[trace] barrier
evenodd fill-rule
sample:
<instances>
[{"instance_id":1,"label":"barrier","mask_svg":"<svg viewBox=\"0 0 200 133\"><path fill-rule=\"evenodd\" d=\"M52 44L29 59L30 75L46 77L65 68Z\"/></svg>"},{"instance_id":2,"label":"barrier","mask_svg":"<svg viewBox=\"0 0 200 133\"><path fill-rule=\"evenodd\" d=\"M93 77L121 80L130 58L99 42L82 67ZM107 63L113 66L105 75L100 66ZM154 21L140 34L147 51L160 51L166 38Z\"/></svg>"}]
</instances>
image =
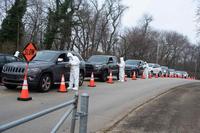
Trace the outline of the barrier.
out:
<instances>
[{"instance_id":1,"label":"barrier","mask_svg":"<svg viewBox=\"0 0 200 133\"><path fill-rule=\"evenodd\" d=\"M80 133L86 133L87 131L88 108L89 98L88 94L84 93L81 96L81 102L80 106L81 111L79 112L77 112L78 102L78 93L76 93L73 99L69 101L53 107L51 108L49 108L39 112L17 120L3 125L0 125L0 132L6 131L7 130L11 128L13 128L22 124L30 121L58 110L71 105L73 106L68 110L66 112L62 117L60 120L52 130L51 133L56 133L60 127L71 113L72 113L72 119L71 124L70 133L74 133L75 132L75 128L77 117L80 117L80 121L79 130Z\"/></svg>"}]
</instances>

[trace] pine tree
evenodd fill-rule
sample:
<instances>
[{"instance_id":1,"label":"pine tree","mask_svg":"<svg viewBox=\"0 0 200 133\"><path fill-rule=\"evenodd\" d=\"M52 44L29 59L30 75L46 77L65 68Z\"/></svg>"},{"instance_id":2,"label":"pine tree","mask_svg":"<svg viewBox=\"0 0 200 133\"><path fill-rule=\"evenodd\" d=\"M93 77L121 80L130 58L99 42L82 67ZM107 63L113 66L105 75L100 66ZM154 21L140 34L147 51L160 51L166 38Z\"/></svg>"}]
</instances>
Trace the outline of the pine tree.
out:
<instances>
[{"instance_id":1,"label":"pine tree","mask_svg":"<svg viewBox=\"0 0 200 133\"><path fill-rule=\"evenodd\" d=\"M22 21L24 15L26 11L27 5L27 0L15 0L15 1L12 7L8 11L6 16L2 23L0 31L0 40L1 44L6 45L8 45L9 44L5 42L10 42L15 45L15 48L18 49L19 49L19 45L21 44L22 36L23 36L24 28Z\"/></svg>"},{"instance_id":2,"label":"pine tree","mask_svg":"<svg viewBox=\"0 0 200 133\"><path fill-rule=\"evenodd\" d=\"M67 43L67 49L71 48L70 47L71 37L72 21L73 23L72 18L74 11L73 7L72 6L73 0L65 0L62 2L59 1L61 0L55 0L56 5L56 9L57 10L53 11L50 9L49 8L48 21L46 31L46 33L44 37L45 38L44 40L45 48L47 49L51 49L56 35L59 35L60 41L60 45L59 49L63 50L65 47L65 43Z\"/></svg>"}]
</instances>

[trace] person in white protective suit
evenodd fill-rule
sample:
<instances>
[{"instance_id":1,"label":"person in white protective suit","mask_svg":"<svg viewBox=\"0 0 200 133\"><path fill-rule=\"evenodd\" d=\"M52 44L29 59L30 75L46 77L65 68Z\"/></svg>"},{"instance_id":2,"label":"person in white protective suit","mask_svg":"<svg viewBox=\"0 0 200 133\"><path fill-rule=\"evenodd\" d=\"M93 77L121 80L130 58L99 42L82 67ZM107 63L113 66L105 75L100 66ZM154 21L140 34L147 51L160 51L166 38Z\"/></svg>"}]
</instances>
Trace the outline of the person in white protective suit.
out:
<instances>
[{"instance_id":1,"label":"person in white protective suit","mask_svg":"<svg viewBox=\"0 0 200 133\"><path fill-rule=\"evenodd\" d=\"M78 90L79 84L79 74L80 68L79 64L80 66L80 61L77 56L74 56L70 53L68 53L67 56L69 58L70 70L70 76L69 87L68 89Z\"/></svg>"},{"instance_id":2,"label":"person in white protective suit","mask_svg":"<svg viewBox=\"0 0 200 133\"><path fill-rule=\"evenodd\" d=\"M15 57L19 57L20 52L18 51L16 51L14 55Z\"/></svg>"},{"instance_id":3,"label":"person in white protective suit","mask_svg":"<svg viewBox=\"0 0 200 133\"><path fill-rule=\"evenodd\" d=\"M118 64L119 68L119 81L124 82L125 70L125 63L123 57L120 57L120 63Z\"/></svg>"},{"instance_id":4,"label":"person in white protective suit","mask_svg":"<svg viewBox=\"0 0 200 133\"><path fill-rule=\"evenodd\" d=\"M149 75L148 77L149 71L149 67L147 62L145 62L144 69L145 78L148 79Z\"/></svg>"}]
</instances>

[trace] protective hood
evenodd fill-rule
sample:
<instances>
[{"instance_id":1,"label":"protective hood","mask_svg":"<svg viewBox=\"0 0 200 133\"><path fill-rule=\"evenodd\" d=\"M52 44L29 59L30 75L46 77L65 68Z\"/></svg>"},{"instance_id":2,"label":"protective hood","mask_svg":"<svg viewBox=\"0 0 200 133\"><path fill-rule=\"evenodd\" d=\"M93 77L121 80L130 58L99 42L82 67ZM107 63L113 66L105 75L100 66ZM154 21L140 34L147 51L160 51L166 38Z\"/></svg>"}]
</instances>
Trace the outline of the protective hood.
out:
<instances>
[{"instance_id":1,"label":"protective hood","mask_svg":"<svg viewBox=\"0 0 200 133\"><path fill-rule=\"evenodd\" d=\"M14 55L16 57L18 57L20 52L18 51L16 51Z\"/></svg>"},{"instance_id":2,"label":"protective hood","mask_svg":"<svg viewBox=\"0 0 200 133\"><path fill-rule=\"evenodd\" d=\"M73 56L70 52L69 54L68 52L67 57L72 58Z\"/></svg>"},{"instance_id":3,"label":"protective hood","mask_svg":"<svg viewBox=\"0 0 200 133\"><path fill-rule=\"evenodd\" d=\"M120 63L124 63L124 61L123 57L120 57Z\"/></svg>"}]
</instances>

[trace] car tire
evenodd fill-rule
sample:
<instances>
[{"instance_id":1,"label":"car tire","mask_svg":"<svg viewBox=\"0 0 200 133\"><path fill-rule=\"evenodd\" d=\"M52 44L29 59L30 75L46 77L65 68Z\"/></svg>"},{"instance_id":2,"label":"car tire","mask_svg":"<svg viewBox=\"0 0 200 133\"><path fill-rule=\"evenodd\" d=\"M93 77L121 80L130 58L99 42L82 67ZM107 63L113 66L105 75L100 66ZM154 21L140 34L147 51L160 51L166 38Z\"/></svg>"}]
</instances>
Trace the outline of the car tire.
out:
<instances>
[{"instance_id":1,"label":"car tire","mask_svg":"<svg viewBox=\"0 0 200 133\"><path fill-rule=\"evenodd\" d=\"M106 82L107 80L108 75L108 71L104 70L106 71L103 71L101 77L101 81Z\"/></svg>"},{"instance_id":2,"label":"car tire","mask_svg":"<svg viewBox=\"0 0 200 133\"><path fill-rule=\"evenodd\" d=\"M79 86L82 86L84 81L84 72L82 71L80 71L79 78Z\"/></svg>"},{"instance_id":3,"label":"car tire","mask_svg":"<svg viewBox=\"0 0 200 133\"><path fill-rule=\"evenodd\" d=\"M158 75L160 78L162 76L162 72L159 72Z\"/></svg>"},{"instance_id":4,"label":"car tire","mask_svg":"<svg viewBox=\"0 0 200 133\"><path fill-rule=\"evenodd\" d=\"M16 89L17 87L17 85L4 84L5 87L9 89Z\"/></svg>"},{"instance_id":5,"label":"car tire","mask_svg":"<svg viewBox=\"0 0 200 133\"><path fill-rule=\"evenodd\" d=\"M119 71L116 76L117 78L118 81L119 79Z\"/></svg>"},{"instance_id":6,"label":"car tire","mask_svg":"<svg viewBox=\"0 0 200 133\"><path fill-rule=\"evenodd\" d=\"M41 78L40 77L40 81L39 88L41 92L48 92L52 87L52 78L50 74L43 74Z\"/></svg>"},{"instance_id":7,"label":"car tire","mask_svg":"<svg viewBox=\"0 0 200 133\"><path fill-rule=\"evenodd\" d=\"M154 75L152 70L151 73L152 77Z\"/></svg>"},{"instance_id":8,"label":"car tire","mask_svg":"<svg viewBox=\"0 0 200 133\"><path fill-rule=\"evenodd\" d=\"M130 78L132 77L132 72L130 72L126 75Z\"/></svg>"}]
</instances>

